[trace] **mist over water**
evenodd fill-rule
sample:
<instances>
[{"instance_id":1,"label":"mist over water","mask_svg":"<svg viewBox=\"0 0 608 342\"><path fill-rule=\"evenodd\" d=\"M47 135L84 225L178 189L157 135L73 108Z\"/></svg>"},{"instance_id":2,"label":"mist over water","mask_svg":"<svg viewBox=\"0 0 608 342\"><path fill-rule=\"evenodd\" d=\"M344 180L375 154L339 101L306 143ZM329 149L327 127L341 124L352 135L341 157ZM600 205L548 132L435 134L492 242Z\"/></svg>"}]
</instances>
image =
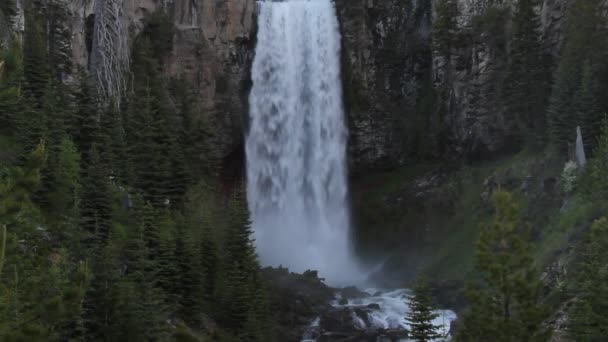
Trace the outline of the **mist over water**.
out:
<instances>
[{"instance_id":1,"label":"mist over water","mask_svg":"<svg viewBox=\"0 0 608 342\"><path fill-rule=\"evenodd\" d=\"M282 2L258 2L259 9L257 47L252 71L253 87L250 97L250 129L246 141L248 189L248 200L253 222L257 249L262 264L274 266L283 265L298 273L313 268L332 285L358 284L364 276L355 261L351 252L346 160L347 131L345 126L340 75L340 34L334 6L330 0L289 0Z\"/></svg>"}]
</instances>

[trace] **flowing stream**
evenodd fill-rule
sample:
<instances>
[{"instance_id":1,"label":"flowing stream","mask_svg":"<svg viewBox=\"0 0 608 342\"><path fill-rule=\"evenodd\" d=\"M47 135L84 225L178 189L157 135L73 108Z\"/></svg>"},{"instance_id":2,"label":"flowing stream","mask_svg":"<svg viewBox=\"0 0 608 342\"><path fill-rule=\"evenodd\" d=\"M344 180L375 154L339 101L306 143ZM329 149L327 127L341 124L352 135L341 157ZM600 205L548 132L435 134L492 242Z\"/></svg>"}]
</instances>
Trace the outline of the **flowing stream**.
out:
<instances>
[{"instance_id":1,"label":"flowing stream","mask_svg":"<svg viewBox=\"0 0 608 342\"><path fill-rule=\"evenodd\" d=\"M256 52L252 70L253 87L250 97L250 125L246 143L247 160L248 200L252 218L257 250L263 264L273 266L284 265L297 273L313 268L332 285L356 284L362 280L363 272L359 269L351 252L346 161L347 130L344 121L340 72L340 33L334 5L330 0L259 1L258 32Z\"/></svg>"}]
</instances>

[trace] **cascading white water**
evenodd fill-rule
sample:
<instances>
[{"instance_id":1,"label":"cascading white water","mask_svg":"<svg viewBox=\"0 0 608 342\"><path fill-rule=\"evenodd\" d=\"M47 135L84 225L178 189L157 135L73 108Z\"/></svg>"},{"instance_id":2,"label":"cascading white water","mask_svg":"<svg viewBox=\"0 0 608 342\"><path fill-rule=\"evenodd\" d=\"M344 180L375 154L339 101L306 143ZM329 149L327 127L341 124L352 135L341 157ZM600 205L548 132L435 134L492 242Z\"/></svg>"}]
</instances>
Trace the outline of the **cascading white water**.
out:
<instances>
[{"instance_id":1,"label":"cascading white water","mask_svg":"<svg viewBox=\"0 0 608 342\"><path fill-rule=\"evenodd\" d=\"M340 75L340 35L334 4L329 0L289 0L281 2L267 1L259 2L258 33L256 52L252 71L253 87L250 97L250 125L246 143L247 159L248 197L258 253L264 265L284 265L297 272L314 269L331 284L336 285L358 282L361 275L351 254L349 232L349 213L347 199L346 162L345 158L347 133L344 121Z\"/></svg>"}]
</instances>

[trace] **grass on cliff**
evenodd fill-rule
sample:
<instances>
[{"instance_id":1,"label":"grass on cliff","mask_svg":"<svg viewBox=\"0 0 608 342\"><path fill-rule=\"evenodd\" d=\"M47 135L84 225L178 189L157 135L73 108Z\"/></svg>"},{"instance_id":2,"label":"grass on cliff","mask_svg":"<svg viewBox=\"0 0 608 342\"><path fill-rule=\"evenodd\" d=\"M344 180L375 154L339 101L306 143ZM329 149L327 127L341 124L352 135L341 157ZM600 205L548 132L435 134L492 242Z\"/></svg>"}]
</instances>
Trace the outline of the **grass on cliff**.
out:
<instances>
[{"instance_id":1,"label":"grass on cliff","mask_svg":"<svg viewBox=\"0 0 608 342\"><path fill-rule=\"evenodd\" d=\"M437 163L422 163L404 167L396 171L366 176L353 182L353 206L359 250L369 257L385 260L385 268L398 281L406 282L421 271L426 271L436 282L458 288L472 274L476 241L480 227L487 223L492 215L487 192L498 185L514 193L520 204L522 219L532 225L536 262L541 270L567 249L570 243L592 219L594 215L593 205L576 197L570 198L564 206L558 182L564 161L551 155L546 156L535 152L525 151L518 154L494 160L467 165L448 165ZM418 193L418 185L434 175L440 175L441 179L437 185L429 187Z\"/></svg>"}]
</instances>

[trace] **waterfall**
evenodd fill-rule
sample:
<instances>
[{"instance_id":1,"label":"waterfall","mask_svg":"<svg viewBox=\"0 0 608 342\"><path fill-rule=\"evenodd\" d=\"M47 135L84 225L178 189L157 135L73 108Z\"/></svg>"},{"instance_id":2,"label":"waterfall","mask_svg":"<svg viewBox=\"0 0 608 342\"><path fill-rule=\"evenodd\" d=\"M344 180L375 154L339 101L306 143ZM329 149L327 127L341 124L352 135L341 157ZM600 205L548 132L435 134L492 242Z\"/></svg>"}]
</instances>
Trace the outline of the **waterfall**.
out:
<instances>
[{"instance_id":1,"label":"waterfall","mask_svg":"<svg viewBox=\"0 0 608 342\"><path fill-rule=\"evenodd\" d=\"M340 33L334 5L330 0L289 0L281 2L258 2L259 9L257 46L252 72L253 87L250 97L250 122L246 145L247 159L248 197L257 249L262 264L275 266L283 265L298 273L312 268L334 285L356 282L362 276L351 254L346 161L347 130L345 126L340 75Z\"/></svg>"}]
</instances>

